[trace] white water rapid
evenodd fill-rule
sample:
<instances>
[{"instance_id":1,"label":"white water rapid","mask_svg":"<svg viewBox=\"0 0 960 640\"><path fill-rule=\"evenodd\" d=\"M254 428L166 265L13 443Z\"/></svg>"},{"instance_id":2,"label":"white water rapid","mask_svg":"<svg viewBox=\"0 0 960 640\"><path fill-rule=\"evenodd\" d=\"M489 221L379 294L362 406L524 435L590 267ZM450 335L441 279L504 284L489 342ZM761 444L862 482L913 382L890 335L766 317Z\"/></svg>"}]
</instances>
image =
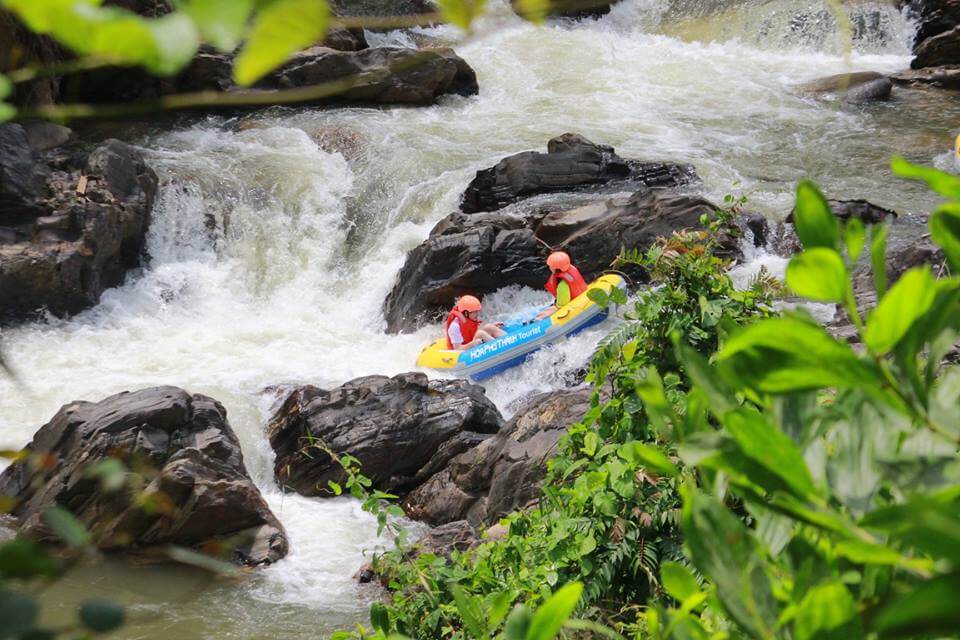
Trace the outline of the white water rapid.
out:
<instances>
[{"instance_id":1,"label":"white water rapid","mask_svg":"<svg viewBox=\"0 0 960 640\"><path fill-rule=\"evenodd\" d=\"M793 184L802 177L815 178L831 197L861 197L901 211L928 211L934 200L920 187L893 179L886 167L892 153L950 169L952 142L960 131L960 103L932 92L897 92L890 102L855 108L799 97L790 88L800 81L851 70L897 71L908 66L911 28L898 12L882 4L854 4L852 48L823 2L681 2L625 0L603 19L533 27L498 4L473 36L455 48L477 70L481 91L475 98L446 97L434 108L279 109L235 119L210 118L136 139L163 182L148 236L149 262L96 307L68 320L48 320L3 332L3 348L24 386L0 377L0 448L18 448L67 401L99 399L122 390L170 383L221 400L241 440L248 469L288 531L292 549L287 559L238 583L217 581L180 568L130 569L115 563L76 570L44 597L54 617L68 618L76 601L98 592L132 605L133 619L118 638L317 638L362 619L375 590L355 585L350 577L376 542L374 522L350 499L316 500L281 494L272 478L272 453L263 434L270 399L260 392L267 386L291 381L333 386L360 375L412 371L419 348L439 330L429 326L412 335L385 335L381 305L406 255L456 203L475 171L519 150L544 149L547 139L571 130L615 147L622 157L691 162L704 179L703 195L719 201L726 192L748 193L751 208L780 219L791 209ZM490 381L486 390L507 414L518 398L564 385L562 373L583 363L605 329L601 327L537 355L529 363ZM512 288L487 298L491 314L543 301L545 293ZM370 34L372 43L410 43L406 34ZM455 32L441 27L420 33L445 40ZM761 253L756 263L778 264Z\"/></svg>"}]
</instances>

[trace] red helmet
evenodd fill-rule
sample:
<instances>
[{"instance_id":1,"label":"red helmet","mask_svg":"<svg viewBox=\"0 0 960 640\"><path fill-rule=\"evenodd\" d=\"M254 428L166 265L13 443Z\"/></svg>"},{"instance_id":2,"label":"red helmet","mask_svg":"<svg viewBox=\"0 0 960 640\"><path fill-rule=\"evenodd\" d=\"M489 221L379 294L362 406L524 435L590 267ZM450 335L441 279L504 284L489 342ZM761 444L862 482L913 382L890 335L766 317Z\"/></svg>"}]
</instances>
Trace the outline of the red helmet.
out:
<instances>
[{"instance_id":1,"label":"red helmet","mask_svg":"<svg viewBox=\"0 0 960 640\"><path fill-rule=\"evenodd\" d=\"M549 255L546 261L551 270L565 272L571 267L571 261L569 256L567 253L560 251L556 251Z\"/></svg>"},{"instance_id":2,"label":"red helmet","mask_svg":"<svg viewBox=\"0 0 960 640\"><path fill-rule=\"evenodd\" d=\"M464 295L457 300L456 309L461 312L476 312L481 310L482 305L479 299L471 295Z\"/></svg>"}]
</instances>

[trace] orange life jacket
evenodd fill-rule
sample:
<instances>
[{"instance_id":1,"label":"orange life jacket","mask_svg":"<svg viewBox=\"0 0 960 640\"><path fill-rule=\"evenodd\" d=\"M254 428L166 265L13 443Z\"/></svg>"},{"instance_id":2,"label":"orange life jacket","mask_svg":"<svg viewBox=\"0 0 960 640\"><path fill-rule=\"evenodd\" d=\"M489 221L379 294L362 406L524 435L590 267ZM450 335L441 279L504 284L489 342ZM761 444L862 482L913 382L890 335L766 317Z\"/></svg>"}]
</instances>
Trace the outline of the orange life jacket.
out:
<instances>
[{"instance_id":1,"label":"orange life jacket","mask_svg":"<svg viewBox=\"0 0 960 640\"><path fill-rule=\"evenodd\" d=\"M566 282L570 289L571 300L577 297L586 291L588 285L579 271L575 266L571 265L565 272L557 273L552 274L545 285L546 290L556 298L558 284L562 281Z\"/></svg>"},{"instance_id":2,"label":"orange life jacket","mask_svg":"<svg viewBox=\"0 0 960 640\"><path fill-rule=\"evenodd\" d=\"M455 307L448 315L445 324L445 335L448 349L453 349L455 348L450 339L449 332L450 325L455 321L459 323L462 336L465 344L471 342L474 338L479 328L480 323L476 320L467 318L458 310Z\"/></svg>"}]
</instances>

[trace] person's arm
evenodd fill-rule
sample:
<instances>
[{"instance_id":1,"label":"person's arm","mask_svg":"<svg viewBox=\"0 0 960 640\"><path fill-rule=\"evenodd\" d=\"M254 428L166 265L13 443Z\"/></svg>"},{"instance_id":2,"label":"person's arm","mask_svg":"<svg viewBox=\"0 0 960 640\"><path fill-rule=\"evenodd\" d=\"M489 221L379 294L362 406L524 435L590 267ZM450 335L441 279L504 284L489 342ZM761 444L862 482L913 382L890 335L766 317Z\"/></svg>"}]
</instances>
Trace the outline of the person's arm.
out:
<instances>
[{"instance_id":1,"label":"person's arm","mask_svg":"<svg viewBox=\"0 0 960 640\"><path fill-rule=\"evenodd\" d=\"M567 304L571 301L570 290L569 284L562 280L557 287L556 306L561 307Z\"/></svg>"},{"instance_id":2,"label":"person's arm","mask_svg":"<svg viewBox=\"0 0 960 640\"><path fill-rule=\"evenodd\" d=\"M459 350L463 348L464 339L463 338L460 323L454 320L449 325L447 332L450 342L455 350Z\"/></svg>"}]
</instances>

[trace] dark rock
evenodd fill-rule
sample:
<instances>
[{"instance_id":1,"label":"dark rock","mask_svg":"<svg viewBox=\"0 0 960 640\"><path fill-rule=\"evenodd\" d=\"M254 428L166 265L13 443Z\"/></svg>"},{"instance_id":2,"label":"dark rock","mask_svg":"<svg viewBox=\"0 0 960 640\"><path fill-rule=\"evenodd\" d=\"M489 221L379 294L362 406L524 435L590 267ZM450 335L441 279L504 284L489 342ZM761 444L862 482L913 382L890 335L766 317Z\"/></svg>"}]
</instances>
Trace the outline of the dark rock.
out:
<instances>
[{"instance_id":1,"label":"dark rock","mask_svg":"<svg viewBox=\"0 0 960 640\"><path fill-rule=\"evenodd\" d=\"M846 222L852 217L857 217L865 224L875 224L889 221L898 216L897 212L874 204L862 199L842 200L829 199L828 202L835 217ZM790 212L785 221L792 224L794 212Z\"/></svg>"},{"instance_id":2,"label":"dark rock","mask_svg":"<svg viewBox=\"0 0 960 640\"><path fill-rule=\"evenodd\" d=\"M544 263L547 251L541 242L568 252L588 281L606 269L623 248L647 249L659 236L669 236L673 231L701 227L700 216L714 213L718 207L701 198L645 188L631 195L617 196L570 210L550 213L534 212L519 216L503 212L470 214L454 213L437 224L426 241L409 253L395 285L384 304L387 332L411 331L433 316L448 310L458 296L468 293L480 296L511 284L541 288L550 275Z\"/></svg>"},{"instance_id":3,"label":"dark rock","mask_svg":"<svg viewBox=\"0 0 960 640\"><path fill-rule=\"evenodd\" d=\"M960 90L960 65L930 67L918 69L905 70L889 76L893 82L900 85L927 85L943 89L954 90Z\"/></svg>"},{"instance_id":4,"label":"dark rock","mask_svg":"<svg viewBox=\"0 0 960 640\"><path fill-rule=\"evenodd\" d=\"M437 11L436 6L428 0L333 0L332 4L336 15L350 17L374 16L379 17L400 17L433 12Z\"/></svg>"},{"instance_id":5,"label":"dark rock","mask_svg":"<svg viewBox=\"0 0 960 640\"><path fill-rule=\"evenodd\" d=\"M479 91L474 71L450 49L434 49L417 50L395 47L381 47L352 52L342 52L316 47L297 54L278 71L271 74L256 86L268 89L283 89L346 81L346 85L334 94L316 102L348 102L394 104L431 104L444 94L473 95Z\"/></svg>"},{"instance_id":6,"label":"dark rock","mask_svg":"<svg viewBox=\"0 0 960 640\"><path fill-rule=\"evenodd\" d=\"M635 185L654 187L675 187L699 180L691 165L629 161L620 158L611 146L595 144L578 134L568 133L548 141L548 153L529 151L506 157L492 167L479 171L463 193L460 208L467 213L495 211L520 200L538 194L561 191L565 192L614 181L628 181Z\"/></svg>"},{"instance_id":7,"label":"dark rock","mask_svg":"<svg viewBox=\"0 0 960 640\"><path fill-rule=\"evenodd\" d=\"M107 140L86 155L65 151L38 157L30 154L25 135L19 125L0 126L0 141L17 139L16 153L8 153L6 162L0 161L0 172L5 199L0 217L0 288L0 320L24 319L42 307L57 315L74 313L96 304L104 290L121 284L127 271L139 264L157 185L157 177L134 148L117 140Z\"/></svg>"},{"instance_id":8,"label":"dark rock","mask_svg":"<svg viewBox=\"0 0 960 640\"><path fill-rule=\"evenodd\" d=\"M22 123L27 139L33 152L38 153L52 149L63 145L70 141L73 132L67 127L49 122L39 121Z\"/></svg>"},{"instance_id":9,"label":"dark rock","mask_svg":"<svg viewBox=\"0 0 960 640\"><path fill-rule=\"evenodd\" d=\"M950 30L928 38L919 44L915 49L915 57L911 63L911 68L915 69L945 65L960 65L960 24Z\"/></svg>"},{"instance_id":10,"label":"dark rock","mask_svg":"<svg viewBox=\"0 0 960 640\"><path fill-rule=\"evenodd\" d=\"M0 125L0 225L8 224L11 220L19 220L24 214L28 215L42 210L41 204L48 194L47 181L50 171L46 165L35 162L32 149L25 129L19 124Z\"/></svg>"},{"instance_id":11,"label":"dark rock","mask_svg":"<svg viewBox=\"0 0 960 640\"><path fill-rule=\"evenodd\" d=\"M329 48L342 51L357 51L368 48L368 44L363 29L357 28L348 29L342 28L330 28L322 45Z\"/></svg>"},{"instance_id":12,"label":"dark rock","mask_svg":"<svg viewBox=\"0 0 960 640\"><path fill-rule=\"evenodd\" d=\"M232 80L233 56L209 50L201 51L182 72L172 79L156 79L137 69L103 69L73 76L63 90L72 100L99 103L156 98L165 94L211 90L236 94L247 92L262 97L262 92L330 84L329 95L307 96L298 102L304 104L357 103L431 105L441 96L451 94L467 96L476 94L479 90L474 70L450 49L426 49L418 50L396 47L365 48L357 51L341 51L318 46L297 53L282 67L261 79L253 90L237 87Z\"/></svg>"},{"instance_id":13,"label":"dark rock","mask_svg":"<svg viewBox=\"0 0 960 640\"><path fill-rule=\"evenodd\" d=\"M546 471L546 461L555 454L556 443L571 425L580 420L589 408L591 392L588 388L547 393L532 398L497 435L449 461L445 468L409 494L403 501L403 506L409 517L435 525L466 519L473 526L492 525L511 512L525 507L536 499Z\"/></svg>"},{"instance_id":14,"label":"dark rock","mask_svg":"<svg viewBox=\"0 0 960 640\"><path fill-rule=\"evenodd\" d=\"M830 96L848 103L859 103L889 99L892 89L892 82L888 77L876 72L854 72L835 75L804 83L797 87L798 91L805 94L820 96Z\"/></svg>"},{"instance_id":15,"label":"dark rock","mask_svg":"<svg viewBox=\"0 0 960 640\"><path fill-rule=\"evenodd\" d=\"M60 506L72 512L90 530L95 544L103 550L143 552L154 555L169 545L206 550L221 549L224 559L250 566L275 562L287 554L286 534L246 472L238 439L227 422L225 409L213 399L172 387L158 387L134 392L123 392L96 403L74 402L66 405L35 434L27 449L29 457L15 463L0 473L0 492L16 499L13 515L18 519L19 533L44 542L58 541L42 514L51 507ZM111 459L118 460L135 473L127 479L143 478L139 502L124 489L111 491L90 473L98 463ZM149 510L143 504L155 505Z\"/></svg>"},{"instance_id":16,"label":"dark rock","mask_svg":"<svg viewBox=\"0 0 960 640\"><path fill-rule=\"evenodd\" d=\"M548 0L547 16L579 19L584 18L598 17L607 14L610 10L619 0ZM515 11L520 12L517 0L511 0L511 5Z\"/></svg>"},{"instance_id":17,"label":"dark rock","mask_svg":"<svg viewBox=\"0 0 960 640\"><path fill-rule=\"evenodd\" d=\"M377 488L403 493L417 486L454 456L477 444L502 426L502 417L480 387L458 380L428 380L424 374L409 373L393 377L373 376L356 379L329 391L306 385L295 389L272 416L268 429L270 444L276 453L275 474L280 485L307 496L330 495L328 481L344 483L342 467L325 452L325 447L337 454L348 453L360 460L363 474L372 479Z\"/></svg>"},{"instance_id":18,"label":"dark rock","mask_svg":"<svg viewBox=\"0 0 960 640\"><path fill-rule=\"evenodd\" d=\"M463 552L473 548L478 542L477 532L471 524L465 520L457 520L433 527L424 535L417 539L410 556L415 557L425 554L429 554L441 557L449 558L454 551Z\"/></svg>"},{"instance_id":19,"label":"dark rock","mask_svg":"<svg viewBox=\"0 0 960 640\"><path fill-rule=\"evenodd\" d=\"M952 29L960 23L960 0L900 0L899 5L907 10L907 15L913 19L917 24L914 43L914 53L925 40Z\"/></svg>"}]
</instances>

